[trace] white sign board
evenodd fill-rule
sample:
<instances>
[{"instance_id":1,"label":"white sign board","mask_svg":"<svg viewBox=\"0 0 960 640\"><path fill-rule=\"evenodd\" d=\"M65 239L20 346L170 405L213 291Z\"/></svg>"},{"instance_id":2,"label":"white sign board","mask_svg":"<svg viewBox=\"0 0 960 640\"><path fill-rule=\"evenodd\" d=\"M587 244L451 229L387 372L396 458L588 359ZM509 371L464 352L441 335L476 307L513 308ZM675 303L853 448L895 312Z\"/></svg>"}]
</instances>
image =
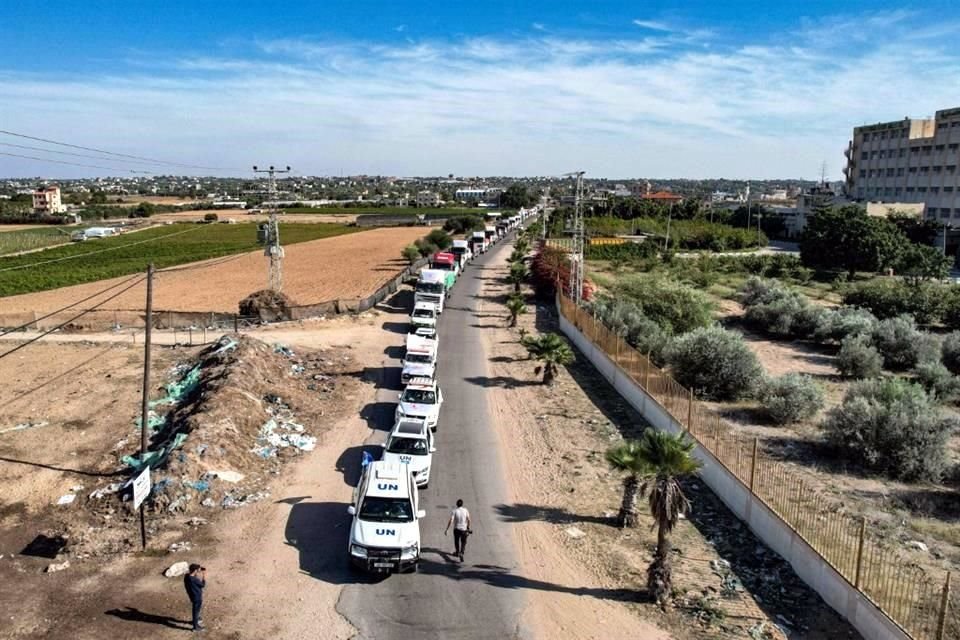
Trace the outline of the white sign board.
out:
<instances>
[{"instance_id":1,"label":"white sign board","mask_svg":"<svg viewBox=\"0 0 960 640\"><path fill-rule=\"evenodd\" d=\"M133 481L133 504L134 510L139 509L141 504L150 495L151 487L150 468L146 467Z\"/></svg>"}]
</instances>

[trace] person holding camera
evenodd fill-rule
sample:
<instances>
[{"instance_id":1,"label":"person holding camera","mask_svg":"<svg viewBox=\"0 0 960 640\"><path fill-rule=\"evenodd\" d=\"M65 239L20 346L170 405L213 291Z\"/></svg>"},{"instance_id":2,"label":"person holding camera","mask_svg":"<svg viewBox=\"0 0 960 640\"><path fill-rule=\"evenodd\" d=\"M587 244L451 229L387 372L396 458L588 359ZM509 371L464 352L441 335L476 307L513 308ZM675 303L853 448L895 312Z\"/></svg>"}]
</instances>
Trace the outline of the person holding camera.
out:
<instances>
[{"instance_id":1,"label":"person holding camera","mask_svg":"<svg viewBox=\"0 0 960 640\"><path fill-rule=\"evenodd\" d=\"M189 571L184 577L184 586L192 606L192 623L193 631L199 631L204 629L201 623L201 613L203 597L203 590L206 585L206 568L196 563L189 564Z\"/></svg>"},{"instance_id":2,"label":"person holding camera","mask_svg":"<svg viewBox=\"0 0 960 640\"><path fill-rule=\"evenodd\" d=\"M472 532L472 523L470 513L463 505L463 499L456 500L456 507L452 512L444 533L446 536L452 524L454 528L455 556L456 554L463 563L465 549L468 535Z\"/></svg>"}]
</instances>

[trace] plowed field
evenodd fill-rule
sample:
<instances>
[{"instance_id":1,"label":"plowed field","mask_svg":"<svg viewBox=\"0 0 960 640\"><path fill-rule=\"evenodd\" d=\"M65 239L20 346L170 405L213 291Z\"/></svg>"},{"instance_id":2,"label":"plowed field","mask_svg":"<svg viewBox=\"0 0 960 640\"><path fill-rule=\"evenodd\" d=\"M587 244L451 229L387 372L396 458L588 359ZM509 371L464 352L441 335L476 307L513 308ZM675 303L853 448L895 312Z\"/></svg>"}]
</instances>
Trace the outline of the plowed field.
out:
<instances>
[{"instance_id":1,"label":"plowed field","mask_svg":"<svg viewBox=\"0 0 960 640\"><path fill-rule=\"evenodd\" d=\"M429 231L426 227L399 227L378 229L291 245L285 248L283 267L283 291L298 304L310 304L340 298L345 299L363 297L370 294L407 265L400 257L401 249ZM158 310L186 311L236 312L239 301L251 293L266 287L268 261L261 251L175 267L157 275L154 288L154 308ZM35 293L0 298L0 313L49 312L90 296L101 290L129 279L124 277ZM138 310L144 308L145 284L139 284L98 308L110 310ZM85 308L104 299L100 297L77 308Z\"/></svg>"}]
</instances>

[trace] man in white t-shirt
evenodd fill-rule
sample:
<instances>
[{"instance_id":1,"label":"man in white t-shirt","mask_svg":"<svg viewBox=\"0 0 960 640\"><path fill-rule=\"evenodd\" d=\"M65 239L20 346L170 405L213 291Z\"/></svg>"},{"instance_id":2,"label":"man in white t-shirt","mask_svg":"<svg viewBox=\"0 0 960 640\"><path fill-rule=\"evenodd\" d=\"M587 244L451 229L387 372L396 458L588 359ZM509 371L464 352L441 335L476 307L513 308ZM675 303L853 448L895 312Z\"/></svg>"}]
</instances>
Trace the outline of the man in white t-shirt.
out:
<instances>
[{"instance_id":1,"label":"man in white t-shirt","mask_svg":"<svg viewBox=\"0 0 960 640\"><path fill-rule=\"evenodd\" d=\"M463 563L464 558L464 553L468 535L472 532L472 523L470 513L463 505L463 499L458 499L456 503L456 507L452 512L445 531L446 536L452 524L454 531L455 553Z\"/></svg>"}]
</instances>

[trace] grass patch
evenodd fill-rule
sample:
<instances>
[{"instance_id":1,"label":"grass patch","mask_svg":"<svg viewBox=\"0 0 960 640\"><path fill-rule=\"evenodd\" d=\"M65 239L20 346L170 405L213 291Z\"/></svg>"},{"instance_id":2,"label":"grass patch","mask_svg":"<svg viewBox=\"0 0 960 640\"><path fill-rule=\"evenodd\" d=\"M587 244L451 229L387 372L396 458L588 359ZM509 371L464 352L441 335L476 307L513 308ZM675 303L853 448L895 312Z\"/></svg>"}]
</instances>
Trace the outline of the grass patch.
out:
<instances>
[{"instance_id":1,"label":"grass patch","mask_svg":"<svg viewBox=\"0 0 960 640\"><path fill-rule=\"evenodd\" d=\"M69 227L50 226L10 231L5 231L0 226L0 255L4 255L37 249L62 243L69 242L71 233L84 228L73 226Z\"/></svg>"},{"instance_id":2,"label":"grass patch","mask_svg":"<svg viewBox=\"0 0 960 640\"><path fill-rule=\"evenodd\" d=\"M177 224L160 226L142 231L109 238L85 241L30 254L0 258L0 297L45 290L95 281L145 271L149 262L153 262L157 269L259 249L256 238L257 226L252 224L220 225ZM338 224L314 224L280 223L280 238L285 245L341 235L362 230L356 227Z\"/></svg>"}]
</instances>

